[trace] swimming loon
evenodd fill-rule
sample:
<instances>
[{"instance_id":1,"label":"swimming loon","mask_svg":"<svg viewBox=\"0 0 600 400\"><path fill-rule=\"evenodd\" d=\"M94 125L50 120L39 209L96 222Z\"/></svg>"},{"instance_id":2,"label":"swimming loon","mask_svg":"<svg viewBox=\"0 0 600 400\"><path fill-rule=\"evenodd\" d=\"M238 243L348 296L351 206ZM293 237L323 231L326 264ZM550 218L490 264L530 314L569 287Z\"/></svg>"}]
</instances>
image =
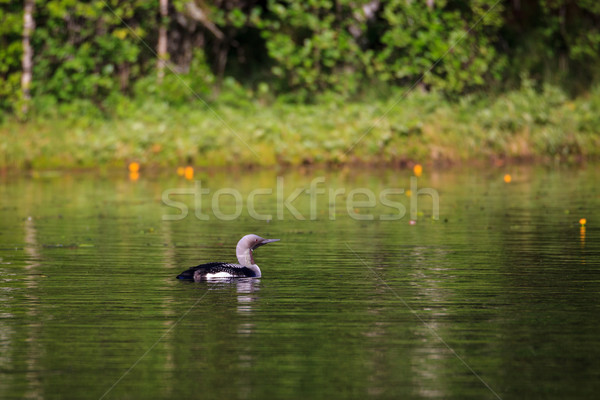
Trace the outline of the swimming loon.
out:
<instances>
[{"instance_id":1,"label":"swimming loon","mask_svg":"<svg viewBox=\"0 0 600 400\"><path fill-rule=\"evenodd\" d=\"M251 234L243 237L238 243L236 248L236 252L239 264L226 263L222 262L215 262L199 265L188 269L177 276L177 279L197 281L205 280L213 278L224 278L247 277L261 278L261 273L260 268L254 263L253 254L253 250L263 245L280 240L281 239L265 239L255 234Z\"/></svg>"}]
</instances>

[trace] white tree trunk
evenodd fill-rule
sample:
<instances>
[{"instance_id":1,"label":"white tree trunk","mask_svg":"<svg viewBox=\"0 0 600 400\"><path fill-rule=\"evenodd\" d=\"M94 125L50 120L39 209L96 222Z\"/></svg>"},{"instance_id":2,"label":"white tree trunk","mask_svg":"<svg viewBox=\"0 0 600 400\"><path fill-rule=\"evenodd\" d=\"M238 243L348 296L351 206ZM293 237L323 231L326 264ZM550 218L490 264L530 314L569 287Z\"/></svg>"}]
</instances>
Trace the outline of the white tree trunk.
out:
<instances>
[{"instance_id":1,"label":"white tree trunk","mask_svg":"<svg viewBox=\"0 0 600 400\"><path fill-rule=\"evenodd\" d=\"M33 50L31 44L31 37L35 28L33 16L35 0L24 0L23 38L22 46L23 46L22 68L21 85L23 100L21 111L24 115L28 112L31 95L30 94L30 89L32 80L33 60Z\"/></svg>"},{"instance_id":2,"label":"white tree trunk","mask_svg":"<svg viewBox=\"0 0 600 400\"><path fill-rule=\"evenodd\" d=\"M158 39L157 52L158 58L157 73L157 77L158 83L161 83L164 77L164 71L166 62L168 58L167 49L167 27L166 22L168 15L168 0L160 0L160 12L161 20L159 28Z\"/></svg>"},{"instance_id":3,"label":"white tree trunk","mask_svg":"<svg viewBox=\"0 0 600 400\"><path fill-rule=\"evenodd\" d=\"M186 9L190 17L200 22L218 38L218 39L223 40L225 36L212 21L209 20L205 12L192 1L186 3Z\"/></svg>"}]
</instances>

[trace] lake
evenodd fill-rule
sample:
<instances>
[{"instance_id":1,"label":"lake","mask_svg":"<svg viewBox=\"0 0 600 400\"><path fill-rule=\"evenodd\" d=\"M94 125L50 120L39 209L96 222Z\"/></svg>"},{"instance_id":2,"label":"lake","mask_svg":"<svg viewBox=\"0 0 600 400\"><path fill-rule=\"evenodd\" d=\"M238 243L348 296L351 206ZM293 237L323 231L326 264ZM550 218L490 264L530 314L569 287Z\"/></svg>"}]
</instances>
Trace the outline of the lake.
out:
<instances>
[{"instance_id":1,"label":"lake","mask_svg":"<svg viewBox=\"0 0 600 400\"><path fill-rule=\"evenodd\" d=\"M39 172L24 176L0 176L0 399L171 399L182 398L225 399L415 398L432 399L594 398L600 389L600 170L596 164L570 168L527 167L427 169L417 179L410 170L347 168L336 170L272 170L198 171L188 180L171 171L153 172ZM263 278L196 282L177 281L174 277L186 268L209 261L235 261L236 242L248 232L282 240L257 249L253 256L262 269Z\"/></svg>"}]
</instances>

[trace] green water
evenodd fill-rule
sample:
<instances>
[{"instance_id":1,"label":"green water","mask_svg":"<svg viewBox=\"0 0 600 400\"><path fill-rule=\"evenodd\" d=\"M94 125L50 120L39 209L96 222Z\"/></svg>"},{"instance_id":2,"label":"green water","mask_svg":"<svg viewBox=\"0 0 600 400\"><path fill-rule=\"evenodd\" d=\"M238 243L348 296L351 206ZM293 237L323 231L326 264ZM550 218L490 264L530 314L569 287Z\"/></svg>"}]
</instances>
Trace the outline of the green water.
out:
<instances>
[{"instance_id":1,"label":"green water","mask_svg":"<svg viewBox=\"0 0 600 400\"><path fill-rule=\"evenodd\" d=\"M527 398L554 399L593 398L600 389L600 211L599 168L588 166L577 169L508 168L501 171L472 170L426 171L413 189L433 188L439 196L439 219L435 218L434 198L426 194L406 196L411 184L409 171L340 171L196 173L196 183L165 173L130 180L127 174L49 173L27 177L0 177L0 399L185 399L456 398ZM282 240L254 252L264 277L230 282L188 283L173 278L185 268L207 261L235 261L235 243L247 232ZM302 192L286 205L276 199L293 195L294 189L308 189L313 181L315 196ZM416 224L409 224L411 200L417 199ZM404 193L388 194L383 204L380 193L389 188L404 189ZM250 208L247 200L255 188L261 188ZM211 191L195 198L190 193L201 188ZM501 179L507 172L513 176L509 185ZM579 218L587 218L586 229L580 228ZM366 207L371 192L376 205ZM184 219L179 215L186 206L189 212ZM172 206L164 205L165 192Z\"/></svg>"}]
</instances>

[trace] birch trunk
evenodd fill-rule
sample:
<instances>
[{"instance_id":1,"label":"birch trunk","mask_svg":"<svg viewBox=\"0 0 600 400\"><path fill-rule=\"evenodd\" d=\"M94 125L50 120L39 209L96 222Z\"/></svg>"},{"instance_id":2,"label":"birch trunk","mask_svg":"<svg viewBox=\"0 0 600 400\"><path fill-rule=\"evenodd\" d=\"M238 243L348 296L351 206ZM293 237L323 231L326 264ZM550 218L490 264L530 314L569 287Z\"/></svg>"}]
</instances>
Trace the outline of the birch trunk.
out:
<instances>
[{"instance_id":1,"label":"birch trunk","mask_svg":"<svg viewBox=\"0 0 600 400\"><path fill-rule=\"evenodd\" d=\"M23 40L22 44L23 48L22 67L21 86L23 101L21 111L24 115L28 112L31 95L30 90L32 80L33 60L33 50L31 44L31 37L35 28L33 16L35 0L24 0L24 7L23 32Z\"/></svg>"},{"instance_id":2,"label":"birch trunk","mask_svg":"<svg viewBox=\"0 0 600 400\"><path fill-rule=\"evenodd\" d=\"M157 73L157 77L158 83L162 83L164 76L165 63L168 57L167 50L167 28L168 6L168 0L160 0L160 12L161 20L159 28L158 39L157 52L158 58Z\"/></svg>"}]
</instances>

